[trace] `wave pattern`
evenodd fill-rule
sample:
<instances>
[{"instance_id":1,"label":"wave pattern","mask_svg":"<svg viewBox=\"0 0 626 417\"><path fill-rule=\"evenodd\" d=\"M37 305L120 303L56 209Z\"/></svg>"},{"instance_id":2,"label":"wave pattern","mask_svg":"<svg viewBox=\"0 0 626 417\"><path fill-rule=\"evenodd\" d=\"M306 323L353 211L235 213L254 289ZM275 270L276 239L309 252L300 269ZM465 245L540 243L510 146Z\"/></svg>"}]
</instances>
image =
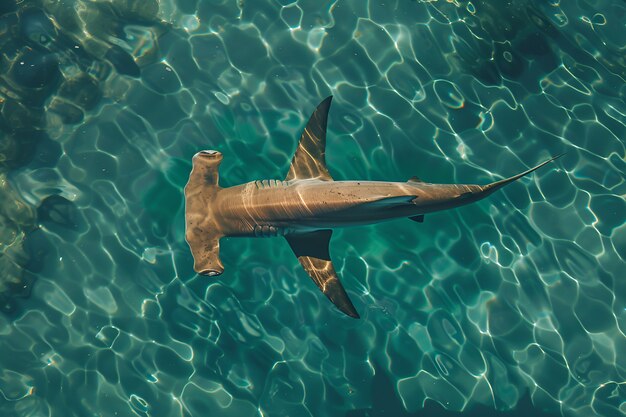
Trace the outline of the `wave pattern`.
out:
<instances>
[{"instance_id":1,"label":"wave pattern","mask_svg":"<svg viewBox=\"0 0 626 417\"><path fill-rule=\"evenodd\" d=\"M28 234L38 276L31 295L11 315L0 316L0 414L11 416L111 415L190 416L328 416L409 415L435 403L449 411L509 410L527 402L534 410L570 416L619 416L626 413L626 290L623 275L626 260L625 67L624 4L608 0L567 2L527 0L513 2L465 1L194 1L10 2L0 7L3 56L0 97L0 167L17 191L2 191L0 260ZM335 95L329 122L327 162L335 179L402 180L417 175L430 182L487 182L514 174L553 154L568 152L557 163L473 206L427 216L423 224L399 222L336 231L331 248L337 270L363 318L357 322L336 312L305 275L282 239L225 239L220 250L227 272L218 279L196 276L184 237L183 195L192 155L200 149L219 149L225 156L220 175L223 186L284 175L307 117L322 97ZM7 209L22 200L22 220L10 223Z\"/></svg>"}]
</instances>

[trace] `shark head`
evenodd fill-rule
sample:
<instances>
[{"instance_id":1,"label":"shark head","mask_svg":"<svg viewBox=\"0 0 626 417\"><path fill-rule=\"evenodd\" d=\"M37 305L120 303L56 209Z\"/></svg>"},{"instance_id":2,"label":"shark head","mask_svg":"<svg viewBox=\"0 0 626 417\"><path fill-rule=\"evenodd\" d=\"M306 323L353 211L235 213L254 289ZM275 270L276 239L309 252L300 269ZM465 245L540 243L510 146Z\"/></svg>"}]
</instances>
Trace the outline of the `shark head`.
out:
<instances>
[{"instance_id":1,"label":"shark head","mask_svg":"<svg viewBox=\"0 0 626 417\"><path fill-rule=\"evenodd\" d=\"M186 231L185 237L191 249L194 260L194 270L199 274L209 276L217 276L222 274L224 269L219 256L219 240L222 236L218 222L211 215L210 209L211 203L219 189L219 175L218 170L223 157L220 152L213 150L204 150L195 154L192 161L192 170L187 184L185 188L185 209Z\"/></svg>"}]
</instances>

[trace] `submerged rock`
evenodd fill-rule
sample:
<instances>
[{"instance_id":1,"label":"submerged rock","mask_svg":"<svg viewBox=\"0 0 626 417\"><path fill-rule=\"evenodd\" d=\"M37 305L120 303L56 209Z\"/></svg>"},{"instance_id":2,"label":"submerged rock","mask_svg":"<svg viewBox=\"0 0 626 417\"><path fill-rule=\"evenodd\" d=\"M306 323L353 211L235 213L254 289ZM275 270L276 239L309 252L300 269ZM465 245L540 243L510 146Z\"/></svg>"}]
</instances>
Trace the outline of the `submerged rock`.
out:
<instances>
[{"instance_id":1,"label":"submerged rock","mask_svg":"<svg viewBox=\"0 0 626 417\"><path fill-rule=\"evenodd\" d=\"M26 40L31 42L35 45L45 46L57 39L58 33L53 23L42 10L35 8L26 8L19 14L20 20L20 33Z\"/></svg>"},{"instance_id":2,"label":"submerged rock","mask_svg":"<svg viewBox=\"0 0 626 417\"><path fill-rule=\"evenodd\" d=\"M43 201L37 209L37 216L39 221L45 224L50 222L68 229L74 230L78 230L84 222L77 209L74 203L59 195L53 195L44 199Z\"/></svg>"},{"instance_id":3,"label":"submerged rock","mask_svg":"<svg viewBox=\"0 0 626 417\"><path fill-rule=\"evenodd\" d=\"M68 102L58 98L56 98L50 103L49 110L59 115L64 124L77 124L83 121L84 117L84 114L82 110L76 106Z\"/></svg>"},{"instance_id":4,"label":"submerged rock","mask_svg":"<svg viewBox=\"0 0 626 417\"><path fill-rule=\"evenodd\" d=\"M99 83L95 78L87 74L79 74L78 76L67 79L65 81L61 86L58 95L71 101L85 110L91 110L96 106L102 97L102 93L99 88Z\"/></svg>"},{"instance_id":5,"label":"submerged rock","mask_svg":"<svg viewBox=\"0 0 626 417\"><path fill-rule=\"evenodd\" d=\"M140 77L142 67L153 64L162 58L158 52L158 38L171 28L158 19L159 5L158 0L113 0L106 2L77 2L0 0L0 311L13 312L19 304L18 298L28 296L36 272L41 268L45 253L54 251L47 242L46 234L71 231L79 233L87 229L85 218L72 202L56 195L46 198L37 209L26 204L9 184L6 177L9 170L22 167L32 162L40 166L54 166L62 153L61 148L48 133L49 127L82 123L98 106L106 94L105 86L115 82L114 78L121 76ZM46 226L38 229L37 224Z\"/></svg>"},{"instance_id":6,"label":"submerged rock","mask_svg":"<svg viewBox=\"0 0 626 417\"><path fill-rule=\"evenodd\" d=\"M17 9L16 1L14 0L4 0L0 2L0 16L6 14L13 12Z\"/></svg>"},{"instance_id":7,"label":"submerged rock","mask_svg":"<svg viewBox=\"0 0 626 417\"><path fill-rule=\"evenodd\" d=\"M116 45L112 45L105 55L105 58L110 61L117 71L121 74L128 75L134 77L139 77L141 73L139 67L130 54L129 54L120 47Z\"/></svg>"},{"instance_id":8,"label":"submerged rock","mask_svg":"<svg viewBox=\"0 0 626 417\"><path fill-rule=\"evenodd\" d=\"M26 49L13 63L10 74L13 78L20 86L28 88L41 88L48 87L56 83L60 78L60 72L58 66L58 59L52 54L30 49Z\"/></svg>"},{"instance_id":9,"label":"submerged rock","mask_svg":"<svg viewBox=\"0 0 626 417\"><path fill-rule=\"evenodd\" d=\"M35 214L33 209L20 199L18 195L8 182L5 175L0 173L0 311L9 312L14 310L16 304L13 298L28 296L34 278L23 270L28 264L30 257L24 247L24 239L27 233L35 229Z\"/></svg>"}]
</instances>

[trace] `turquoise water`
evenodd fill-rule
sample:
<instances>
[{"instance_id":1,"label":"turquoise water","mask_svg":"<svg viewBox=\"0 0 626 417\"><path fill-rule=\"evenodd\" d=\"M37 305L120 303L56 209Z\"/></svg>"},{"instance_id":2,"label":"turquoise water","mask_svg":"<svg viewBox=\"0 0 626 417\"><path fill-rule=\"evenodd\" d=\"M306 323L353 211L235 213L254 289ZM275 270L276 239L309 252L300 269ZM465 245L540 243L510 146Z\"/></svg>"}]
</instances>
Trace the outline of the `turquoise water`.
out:
<instances>
[{"instance_id":1,"label":"turquoise water","mask_svg":"<svg viewBox=\"0 0 626 417\"><path fill-rule=\"evenodd\" d=\"M0 7L0 278L0 416L364 416L515 415L617 416L626 414L626 206L625 3L607 0L551 1L214 1L207 0L3 1ZM330 249L335 266L362 319L356 321L339 313L309 280L283 239L225 239L220 250L226 273L217 278L197 276L184 237L183 192L195 151L218 148L225 156L219 173L224 186L265 178L283 179L307 118L322 98L333 94L326 159L334 179L406 180L416 175L430 182L485 183L507 177L563 151L565 157L474 205L426 216L422 225L408 220L334 231Z\"/></svg>"}]
</instances>

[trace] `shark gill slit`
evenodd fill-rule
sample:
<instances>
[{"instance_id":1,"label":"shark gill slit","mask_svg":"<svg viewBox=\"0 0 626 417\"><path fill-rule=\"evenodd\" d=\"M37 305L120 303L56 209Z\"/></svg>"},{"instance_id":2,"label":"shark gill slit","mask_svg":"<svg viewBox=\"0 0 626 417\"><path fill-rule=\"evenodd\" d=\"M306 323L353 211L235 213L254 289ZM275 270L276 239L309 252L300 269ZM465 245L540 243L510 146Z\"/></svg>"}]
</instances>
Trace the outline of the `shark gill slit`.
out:
<instances>
[{"instance_id":1,"label":"shark gill slit","mask_svg":"<svg viewBox=\"0 0 626 417\"><path fill-rule=\"evenodd\" d=\"M288 185L287 181L278 180L274 179L267 179L265 180L255 180L254 183L257 189L267 189L280 188L288 186Z\"/></svg>"},{"instance_id":2,"label":"shark gill slit","mask_svg":"<svg viewBox=\"0 0 626 417\"><path fill-rule=\"evenodd\" d=\"M265 225L255 224L253 230L253 234L254 232L255 237L274 237L283 236L288 233L288 229L284 227L277 227L269 225Z\"/></svg>"}]
</instances>

